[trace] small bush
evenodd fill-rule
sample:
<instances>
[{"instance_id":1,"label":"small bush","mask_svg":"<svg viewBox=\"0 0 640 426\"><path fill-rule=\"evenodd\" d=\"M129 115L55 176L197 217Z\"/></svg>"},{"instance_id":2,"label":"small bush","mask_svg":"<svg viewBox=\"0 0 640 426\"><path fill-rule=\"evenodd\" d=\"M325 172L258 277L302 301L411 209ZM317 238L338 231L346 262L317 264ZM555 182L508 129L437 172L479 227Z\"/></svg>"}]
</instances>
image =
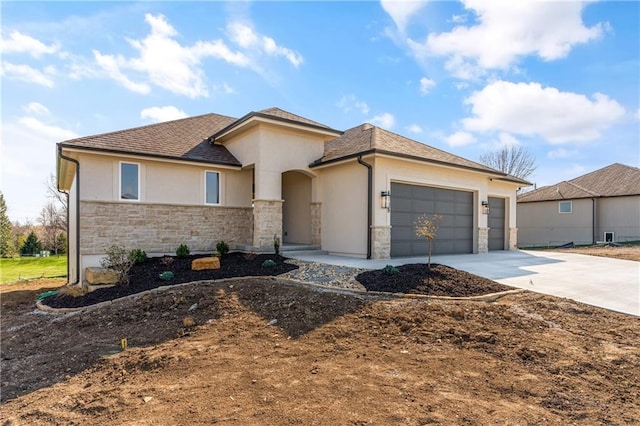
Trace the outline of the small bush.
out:
<instances>
[{"instance_id":1,"label":"small bush","mask_svg":"<svg viewBox=\"0 0 640 426\"><path fill-rule=\"evenodd\" d=\"M113 245L107 249L106 256L100 260L100 263L103 268L111 269L115 271L118 277L118 284L126 285L129 281L129 271L133 265L133 262L129 252L123 246Z\"/></svg>"},{"instance_id":2,"label":"small bush","mask_svg":"<svg viewBox=\"0 0 640 426\"><path fill-rule=\"evenodd\" d=\"M130 252L130 257L134 265L135 264L140 264L146 261L147 259L147 255L145 251L140 249L135 249Z\"/></svg>"},{"instance_id":3,"label":"small bush","mask_svg":"<svg viewBox=\"0 0 640 426\"><path fill-rule=\"evenodd\" d=\"M276 262L270 259L268 259L264 261L261 266L264 268L270 268L276 266Z\"/></svg>"},{"instance_id":4,"label":"small bush","mask_svg":"<svg viewBox=\"0 0 640 426\"><path fill-rule=\"evenodd\" d=\"M167 281L170 280L174 278L174 273L170 271L165 271L158 275L161 280Z\"/></svg>"},{"instance_id":5,"label":"small bush","mask_svg":"<svg viewBox=\"0 0 640 426\"><path fill-rule=\"evenodd\" d=\"M273 243L274 249L275 254L278 255L280 254L280 238L276 235L274 235Z\"/></svg>"},{"instance_id":6,"label":"small bush","mask_svg":"<svg viewBox=\"0 0 640 426\"><path fill-rule=\"evenodd\" d=\"M166 256L161 259L161 263L166 266L171 264L176 260L172 257Z\"/></svg>"},{"instance_id":7,"label":"small bush","mask_svg":"<svg viewBox=\"0 0 640 426\"><path fill-rule=\"evenodd\" d=\"M400 272L398 268L392 265L388 264L382 270L383 273L387 275L396 275L400 273Z\"/></svg>"},{"instance_id":8,"label":"small bush","mask_svg":"<svg viewBox=\"0 0 640 426\"><path fill-rule=\"evenodd\" d=\"M221 257L228 253L229 251L229 246L225 241L221 241L217 243L216 248Z\"/></svg>"},{"instance_id":9,"label":"small bush","mask_svg":"<svg viewBox=\"0 0 640 426\"><path fill-rule=\"evenodd\" d=\"M181 244L176 250L176 256L179 258L183 258L189 256L190 252L190 251L187 245L183 244Z\"/></svg>"}]
</instances>

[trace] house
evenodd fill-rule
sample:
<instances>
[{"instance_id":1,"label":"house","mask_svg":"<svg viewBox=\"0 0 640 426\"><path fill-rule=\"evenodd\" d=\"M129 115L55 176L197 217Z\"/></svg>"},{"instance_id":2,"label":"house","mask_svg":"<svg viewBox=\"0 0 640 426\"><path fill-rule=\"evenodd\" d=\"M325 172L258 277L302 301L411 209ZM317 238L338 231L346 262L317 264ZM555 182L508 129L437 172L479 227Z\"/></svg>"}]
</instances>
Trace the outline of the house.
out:
<instances>
[{"instance_id":1,"label":"house","mask_svg":"<svg viewBox=\"0 0 640 426\"><path fill-rule=\"evenodd\" d=\"M371 258L425 255L427 242L416 236L412 225L419 215L438 213L444 217L434 245L434 253L472 253L516 248L516 190L528 182L369 124L363 124L343 132L277 108L248 113L239 119L215 114L210 114L65 141L58 144L57 177L59 189L69 193L69 237L70 277L80 281L85 267L98 265L107 248L113 244L142 249L151 255L173 253L178 245L185 244L194 252L214 252L216 243L222 239L237 249L256 251L272 250L274 238L280 238L284 246L296 244L320 248L333 254Z\"/></svg>"},{"instance_id":2,"label":"house","mask_svg":"<svg viewBox=\"0 0 640 426\"><path fill-rule=\"evenodd\" d=\"M640 169L622 164L616 163L571 180L543 187L520 195L517 200L517 214L518 242L520 247L557 246L572 242L577 245L586 244L593 244L599 241L619 242L640 240Z\"/></svg>"}]
</instances>

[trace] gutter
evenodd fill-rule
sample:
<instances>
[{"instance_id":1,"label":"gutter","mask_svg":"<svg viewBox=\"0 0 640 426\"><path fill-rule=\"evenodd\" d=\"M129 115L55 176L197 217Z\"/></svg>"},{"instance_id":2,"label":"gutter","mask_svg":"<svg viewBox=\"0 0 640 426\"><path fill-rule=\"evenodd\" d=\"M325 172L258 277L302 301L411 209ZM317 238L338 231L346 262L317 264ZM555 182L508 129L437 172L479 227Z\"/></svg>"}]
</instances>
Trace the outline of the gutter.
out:
<instances>
[{"instance_id":1,"label":"gutter","mask_svg":"<svg viewBox=\"0 0 640 426\"><path fill-rule=\"evenodd\" d=\"M372 255L371 245L372 241L372 177L372 166L362 160L362 155L357 157L358 163L368 168L368 206L367 212L368 216L367 227L367 259L371 259Z\"/></svg>"},{"instance_id":2,"label":"gutter","mask_svg":"<svg viewBox=\"0 0 640 426\"><path fill-rule=\"evenodd\" d=\"M76 276L74 281L69 283L69 285L77 285L80 281L80 166L79 161L75 159L62 154L62 147L61 143L57 143L58 151L58 158L74 163L76 166L76 200L78 205L76 207ZM67 195L67 234L69 234L69 230L70 222L69 223L70 209L69 202L70 198L70 194L57 188L59 192L66 193ZM69 250L67 250L67 274L69 278L71 282L69 255Z\"/></svg>"}]
</instances>

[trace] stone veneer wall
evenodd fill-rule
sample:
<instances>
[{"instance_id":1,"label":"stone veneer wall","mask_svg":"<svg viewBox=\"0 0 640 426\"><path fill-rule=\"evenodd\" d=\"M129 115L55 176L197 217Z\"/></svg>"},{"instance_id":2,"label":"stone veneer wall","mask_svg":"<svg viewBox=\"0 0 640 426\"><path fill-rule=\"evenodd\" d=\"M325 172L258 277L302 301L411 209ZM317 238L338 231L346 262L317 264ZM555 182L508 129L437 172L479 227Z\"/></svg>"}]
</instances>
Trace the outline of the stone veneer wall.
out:
<instances>
[{"instance_id":1,"label":"stone veneer wall","mask_svg":"<svg viewBox=\"0 0 640 426\"><path fill-rule=\"evenodd\" d=\"M311 214L311 245L321 246L321 202L313 202L310 204Z\"/></svg>"},{"instance_id":2,"label":"stone veneer wall","mask_svg":"<svg viewBox=\"0 0 640 426\"><path fill-rule=\"evenodd\" d=\"M509 250L517 250L518 246L517 245L517 238L518 228L509 228Z\"/></svg>"},{"instance_id":3,"label":"stone veneer wall","mask_svg":"<svg viewBox=\"0 0 640 426\"><path fill-rule=\"evenodd\" d=\"M81 255L103 254L112 244L122 245L127 249L139 248L149 253L174 253L179 244L186 244L192 252L208 252L215 251L216 243L224 239L232 248L234 244L250 244L252 240L253 216L251 208L242 208L207 206L193 206L137 203L125 203L82 201L80 205L80 223Z\"/></svg>"},{"instance_id":4,"label":"stone veneer wall","mask_svg":"<svg viewBox=\"0 0 640 426\"><path fill-rule=\"evenodd\" d=\"M371 255L373 259L390 259L391 239L391 226L372 226L372 251Z\"/></svg>"},{"instance_id":5,"label":"stone veneer wall","mask_svg":"<svg viewBox=\"0 0 640 426\"><path fill-rule=\"evenodd\" d=\"M484 228L480 227L479 229L478 227L478 253L486 253L488 252L489 228Z\"/></svg>"},{"instance_id":6,"label":"stone veneer wall","mask_svg":"<svg viewBox=\"0 0 640 426\"><path fill-rule=\"evenodd\" d=\"M280 238L281 245L282 243L282 206L283 202L280 200L254 200L253 215L253 247L273 247L274 235Z\"/></svg>"}]
</instances>

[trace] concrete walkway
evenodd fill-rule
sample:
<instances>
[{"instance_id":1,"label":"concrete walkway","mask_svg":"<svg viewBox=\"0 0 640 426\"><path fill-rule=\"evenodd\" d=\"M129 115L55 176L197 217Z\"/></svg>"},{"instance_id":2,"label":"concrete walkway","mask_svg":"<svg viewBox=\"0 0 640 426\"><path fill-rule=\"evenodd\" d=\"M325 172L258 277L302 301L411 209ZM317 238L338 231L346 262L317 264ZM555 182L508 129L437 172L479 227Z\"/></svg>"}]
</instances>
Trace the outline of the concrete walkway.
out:
<instances>
[{"instance_id":1,"label":"concrete walkway","mask_svg":"<svg viewBox=\"0 0 640 426\"><path fill-rule=\"evenodd\" d=\"M508 285L537 292L566 298L620 312L640 316L640 262L559 252L519 250L521 251L497 251L479 254L432 256L432 262L450 266L462 270ZM388 264L396 266L413 263L426 263L426 257L401 258L381 260L371 260L329 255L293 255L297 259L343 266L373 269L379 269Z\"/></svg>"}]
</instances>

